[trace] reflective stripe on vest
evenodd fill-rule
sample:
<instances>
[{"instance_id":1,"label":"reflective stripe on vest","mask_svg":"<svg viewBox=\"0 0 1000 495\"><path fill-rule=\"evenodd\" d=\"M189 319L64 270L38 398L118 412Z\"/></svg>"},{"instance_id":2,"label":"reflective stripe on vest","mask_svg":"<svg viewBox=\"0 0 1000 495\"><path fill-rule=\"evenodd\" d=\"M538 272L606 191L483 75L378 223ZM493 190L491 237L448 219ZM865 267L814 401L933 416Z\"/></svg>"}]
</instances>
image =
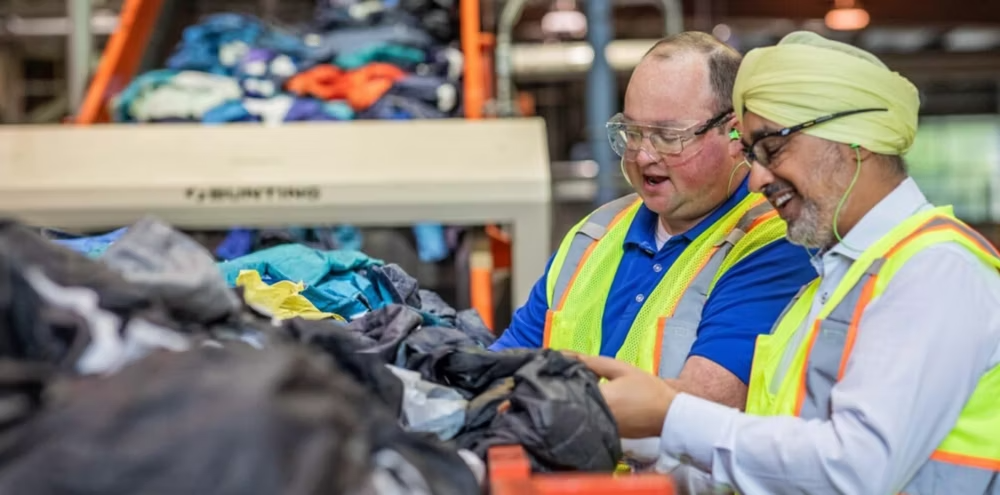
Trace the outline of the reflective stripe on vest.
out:
<instances>
[{"instance_id":1,"label":"reflective stripe on vest","mask_svg":"<svg viewBox=\"0 0 1000 495\"><path fill-rule=\"evenodd\" d=\"M644 302L617 357L666 378L677 377L696 337L702 308L724 264L733 265L726 255L738 251L743 257L768 243L784 236L784 224L761 195L750 195L691 243ZM547 315L544 346L559 349L569 349L588 354L599 354L604 304L623 252L624 238L641 203L637 195L630 195L603 206L577 225L563 241L548 274L547 294L550 310Z\"/></svg>"},{"instance_id":2,"label":"reflective stripe on vest","mask_svg":"<svg viewBox=\"0 0 1000 495\"><path fill-rule=\"evenodd\" d=\"M916 253L932 245L947 242L958 242L986 263L1000 269L1000 257L995 249L977 233L952 217L950 209L940 208L914 216L896 228L859 257L822 309L817 320L807 327L806 321L818 284L818 280L804 288L778 321L771 335L759 337L755 354L747 406L747 413L762 415L797 415L805 419L829 420L831 414L831 393L847 367L862 315L867 304L883 292L894 274ZM951 494L1000 494L1000 366L983 375L951 432L902 491L908 495Z\"/></svg>"}]
</instances>

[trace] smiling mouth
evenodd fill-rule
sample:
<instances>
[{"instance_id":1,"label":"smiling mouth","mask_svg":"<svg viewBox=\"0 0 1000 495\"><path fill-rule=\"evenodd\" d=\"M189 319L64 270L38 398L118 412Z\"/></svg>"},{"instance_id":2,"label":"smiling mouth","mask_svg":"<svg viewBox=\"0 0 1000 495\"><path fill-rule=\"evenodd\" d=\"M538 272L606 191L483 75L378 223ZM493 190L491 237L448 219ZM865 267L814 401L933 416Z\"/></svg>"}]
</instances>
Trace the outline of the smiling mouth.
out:
<instances>
[{"instance_id":1,"label":"smiling mouth","mask_svg":"<svg viewBox=\"0 0 1000 495\"><path fill-rule=\"evenodd\" d=\"M794 198L795 194L792 191L788 191L775 196L770 200L774 207L779 209L781 208Z\"/></svg>"}]
</instances>

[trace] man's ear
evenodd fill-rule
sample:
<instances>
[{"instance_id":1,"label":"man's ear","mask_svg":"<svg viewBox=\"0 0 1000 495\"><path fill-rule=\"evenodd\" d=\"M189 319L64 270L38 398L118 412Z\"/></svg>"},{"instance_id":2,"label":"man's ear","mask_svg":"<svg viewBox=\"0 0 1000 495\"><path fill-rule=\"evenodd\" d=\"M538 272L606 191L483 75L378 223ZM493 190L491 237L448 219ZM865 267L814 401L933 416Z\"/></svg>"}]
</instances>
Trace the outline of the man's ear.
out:
<instances>
[{"instance_id":1,"label":"man's ear","mask_svg":"<svg viewBox=\"0 0 1000 495\"><path fill-rule=\"evenodd\" d=\"M728 124L727 128L729 129L728 133L729 143L729 155L735 159L742 160L743 150L744 146L742 140L742 127L734 117Z\"/></svg>"}]
</instances>

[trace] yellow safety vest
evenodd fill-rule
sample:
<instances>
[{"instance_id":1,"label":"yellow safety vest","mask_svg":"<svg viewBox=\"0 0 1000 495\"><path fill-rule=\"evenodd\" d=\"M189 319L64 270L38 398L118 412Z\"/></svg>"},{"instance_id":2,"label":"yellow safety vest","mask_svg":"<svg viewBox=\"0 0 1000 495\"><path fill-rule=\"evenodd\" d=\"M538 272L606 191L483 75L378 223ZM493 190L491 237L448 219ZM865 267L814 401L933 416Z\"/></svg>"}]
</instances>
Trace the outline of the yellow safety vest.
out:
<instances>
[{"instance_id":1,"label":"yellow safety vest","mask_svg":"<svg viewBox=\"0 0 1000 495\"><path fill-rule=\"evenodd\" d=\"M750 194L691 242L644 301L616 358L666 378L675 378L679 373L695 340L703 306L716 281L735 263L768 244L785 236L785 224L760 194ZM599 354L601 342L601 325L605 304L616 272L624 253L624 238L642 202L635 193L604 205L575 226L564 239L547 274L547 295L549 310L546 317L544 347L569 350L592 355Z\"/></svg>"},{"instance_id":2,"label":"yellow safety vest","mask_svg":"<svg viewBox=\"0 0 1000 495\"><path fill-rule=\"evenodd\" d=\"M785 415L824 420L830 419L830 394L846 368L865 308L884 291L894 275L913 255L933 245L950 242L960 244L987 264L1000 269L1000 257L994 247L973 230L954 218L950 207L943 207L916 214L895 228L861 254L823 306L816 320L807 325L806 319L819 284L819 279L804 287L779 318L771 334L758 336L748 391L747 413L758 415ZM955 495L1000 494L1000 366L983 374L954 427L930 458L905 486L895 487L891 493L904 493L908 495Z\"/></svg>"}]
</instances>

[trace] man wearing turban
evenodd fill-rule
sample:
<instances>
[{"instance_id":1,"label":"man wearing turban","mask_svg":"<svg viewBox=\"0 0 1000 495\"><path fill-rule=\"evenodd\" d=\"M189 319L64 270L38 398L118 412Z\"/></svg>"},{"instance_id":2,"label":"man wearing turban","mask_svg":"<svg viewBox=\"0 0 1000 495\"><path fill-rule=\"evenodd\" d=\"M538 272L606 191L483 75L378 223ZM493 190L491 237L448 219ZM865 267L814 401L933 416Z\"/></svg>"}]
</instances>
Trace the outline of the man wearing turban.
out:
<instances>
[{"instance_id":1,"label":"man wearing turban","mask_svg":"<svg viewBox=\"0 0 1000 495\"><path fill-rule=\"evenodd\" d=\"M991 243L954 217L950 207L933 207L907 173L902 157L914 141L920 100L915 86L865 51L809 33L792 33L775 46L751 51L744 59L734 89L734 109L742 125L746 158L752 165L750 185L768 198L788 225L788 240L816 250L814 261L819 277L802 289L771 330L757 339L745 413L686 394L621 362L599 357L579 357L608 381L600 385L624 437L661 435L661 452L701 471L718 489L747 494L1000 494L1000 263L1000 258Z\"/></svg>"}]
</instances>

